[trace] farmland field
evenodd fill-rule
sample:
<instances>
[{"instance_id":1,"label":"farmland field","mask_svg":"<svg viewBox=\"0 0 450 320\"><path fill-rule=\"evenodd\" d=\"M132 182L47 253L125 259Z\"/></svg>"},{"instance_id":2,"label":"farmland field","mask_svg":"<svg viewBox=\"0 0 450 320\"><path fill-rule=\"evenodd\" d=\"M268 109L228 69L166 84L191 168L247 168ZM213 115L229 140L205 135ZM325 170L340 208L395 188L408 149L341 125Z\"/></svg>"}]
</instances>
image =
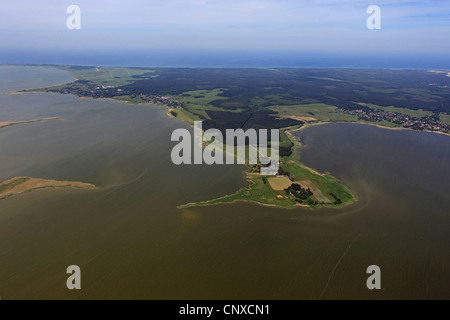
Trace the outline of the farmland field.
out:
<instances>
[{"instance_id":1,"label":"farmland field","mask_svg":"<svg viewBox=\"0 0 450 320\"><path fill-rule=\"evenodd\" d=\"M271 187L276 191L282 191L286 189L290 186L292 185L292 181L287 177L283 177L272 177L267 179Z\"/></svg>"}]
</instances>

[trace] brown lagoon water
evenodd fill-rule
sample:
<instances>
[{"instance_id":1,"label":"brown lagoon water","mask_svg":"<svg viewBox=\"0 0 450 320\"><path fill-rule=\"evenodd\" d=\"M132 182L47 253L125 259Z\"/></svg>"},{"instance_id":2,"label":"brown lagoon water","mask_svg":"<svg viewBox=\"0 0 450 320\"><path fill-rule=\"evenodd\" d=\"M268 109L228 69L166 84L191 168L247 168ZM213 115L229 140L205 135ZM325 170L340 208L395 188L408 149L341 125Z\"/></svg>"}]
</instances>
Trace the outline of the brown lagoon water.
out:
<instances>
[{"instance_id":1,"label":"brown lagoon water","mask_svg":"<svg viewBox=\"0 0 450 320\"><path fill-rule=\"evenodd\" d=\"M83 181L97 185L98 190L43 190L0 201L0 295L2 299L100 299L127 298L150 299L198 299L233 298L237 299L422 298L450 299L450 197L450 137L441 135L408 131L395 131L357 124L333 124L313 127L299 133L307 147L302 152L303 161L314 168L332 173L358 193L359 201L343 209L299 210L283 210L247 204L240 204L178 210L176 206L187 202L209 199L230 193L247 184L242 179L242 166L174 166L170 159L170 135L174 129L188 126L177 120L168 118L162 108L149 105L134 106L103 100L78 100L72 96L50 94L0 95L0 120L23 120L57 116L63 119L21 125L0 129L0 181L22 175L51 179ZM82 291L74 292L66 290L66 268L74 263L82 268ZM366 288L366 268L374 263L382 269L382 290L373 292Z\"/></svg>"}]
</instances>

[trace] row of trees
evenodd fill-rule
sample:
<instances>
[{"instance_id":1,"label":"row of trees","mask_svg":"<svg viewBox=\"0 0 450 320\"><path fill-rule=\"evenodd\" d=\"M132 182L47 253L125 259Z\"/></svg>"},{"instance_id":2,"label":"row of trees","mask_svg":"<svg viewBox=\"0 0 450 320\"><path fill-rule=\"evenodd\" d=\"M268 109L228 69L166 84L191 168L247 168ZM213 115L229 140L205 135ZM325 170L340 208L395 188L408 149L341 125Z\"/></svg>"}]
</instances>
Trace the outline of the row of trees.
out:
<instances>
[{"instance_id":1,"label":"row of trees","mask_svg":"<svg viewBox=\"0 0 450 320\"><path fill-rule=\"evenodd\" d=\"M289 187L286 189L285 190L286 193L291 195L300 200L306 200L313 195L313 193L309 188L307 189L302 188L299 184L294 183Z\"/></svg>"}]
</instances>

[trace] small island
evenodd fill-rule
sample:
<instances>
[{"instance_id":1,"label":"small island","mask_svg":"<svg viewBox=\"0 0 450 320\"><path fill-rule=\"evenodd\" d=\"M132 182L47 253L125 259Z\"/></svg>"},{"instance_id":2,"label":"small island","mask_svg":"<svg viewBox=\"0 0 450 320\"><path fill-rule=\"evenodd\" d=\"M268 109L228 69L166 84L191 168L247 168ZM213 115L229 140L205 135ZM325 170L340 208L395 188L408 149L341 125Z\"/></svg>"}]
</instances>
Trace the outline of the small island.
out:
<instances>
[{"instance_id":1,"label":"small island","mask_svg":"<svg viewBox=\"0 0 450 320\"><path fill-rule=\"evenodd\" d=\"M57 188L73 188L90 189L94 189L95 185L80 182L68 181L62 181L42 179L27 177L15 177L0 183L0 200L2 200L14 196L33 191L42 189Z\"/></svg>"},{"instance_id":2,"label":"small island","mask_svg":"<svg viewBox=\"0 0 450 320\"><path fill-rule=\"evenodd\" d=\"M21 121L0 121L0 128L3 128L16 125L23 124L35 123L38 122L51 120L60 119L56 117L49 117L47 118L43 118L31 120Z\"/></svg>"}]
</instances>

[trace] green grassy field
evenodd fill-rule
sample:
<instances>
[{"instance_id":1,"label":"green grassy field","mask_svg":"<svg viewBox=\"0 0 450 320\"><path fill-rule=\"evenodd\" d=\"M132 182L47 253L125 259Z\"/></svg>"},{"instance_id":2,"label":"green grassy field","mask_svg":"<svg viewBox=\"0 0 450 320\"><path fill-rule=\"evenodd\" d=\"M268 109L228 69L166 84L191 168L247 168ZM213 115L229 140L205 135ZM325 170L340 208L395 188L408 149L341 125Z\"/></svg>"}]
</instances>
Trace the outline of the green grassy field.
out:
<instances>
[{"instance_id":1,"label":"green grassy field","mask_svg":"<svg viewBox=\"0 0 450 320\"><path fill-rule=\"evenodd\" d=\"M102 85L107 86L121 86L129 84L134 82L138 79L132 77L135 76L139 76L150 73L154 73L156 71L149 69L118 68L108 67L102 67L100 68L92 68L80 69L66 68L67 71L74 77L79 80L91 81L95 83L100 86ZM146 75L146 77L159 77L156 73L155 75Z\"/></svg>"},{"instance_id":2,"label":"green grassy field","mask_svg":"<svg viewBox=\"0 0 450 320\"><path fill-rule=\"evenodd\" d=\"M434 114L430 111L425 111L421 109L417 110L408 109L404 108L399 108L394 106L384 107L372 104L366 103L358 103L359 105L368 107L381 110L392 112L401 113L412 117L421 118L427 116Z\"/></svg>"},{"instance_id":3,"label":"green grassy field","mask_svg":"<svg viewBox=\"0 0 450 320\"><path fill-rule=\"evenodd\" d=\"M207 119L211 119L207 112L208 111L230 111L219 107L216 107L210 104L212 101L219 100L227 100L227 98L219 96L222 93L227 89L216 88L211 90L202 90L188 91L178 95L174 96L175 99L184 103L183 113L179 113L186 118L192 119L190 122L196 120ZM238 109L231 112L242 112Z\"/></svg>"},{"instance_id":4,"label":"green grassy field","mask_svg":"<svg viewBox=\"0 0 450 320\"><path fill-rule=\"evenodd\" d=\"M247 178L251 185L247 188L240 189L237 193L213 200L200 202L185 205L178 207L181 209L198 206L207 206L221 204L241 202L248 202L266 205L271 205L286 208L293 208L297 203L293 199L286 196L281 196L279 192L274 191L267 182L265 183L263 177L256 173L251 175L247 175Z\"/></svg>"},{"instance_id":5,"label":"green grassy field","mask_svg":"<svg viewBox=\"0 0 450 320\"><path fill-rule=\"evenodd\" d=\"M446 115L442 114L440 116L440 120L445 123L449 125L450 125L450 115Z\"/></svg>"},{"instance_id":6,"label":"green grassy field","mask_svg":"<svg viewBox=\"0 0 450 320\"><path fill-rule=\"evenodd\" d=\"M270 177L272 178L268 178L267 180L272 189L276 191L282 191L286 189L290 186L292 185L292 181L287 177Z\"/></svg>"},{"instance_id":7,"label":"green grassy field","mask_svg":"<svg viewBox=\"0 0 450 320\"><path fill-rule=\"evenodd\" d=\"M174 114L176 118L178 118L183 121L193 124L195 120L196 121L200 121L201 120L199 116L189 112L183 109L175 109L171 111L172 115Z\"/></svg>"},{"instance_id":8,"label":"green grassy field","mask_svg":"<svg viewBox=\"0 0 450 320\"><path fill-rule=\"evenodd\" d=\"M354 200L354 196L350 190L339 182L337 179L332 176L327 174L323 175L319 175L313 172L308 168L301 164L292 157L288 157L283 161L281 166L283 170L288 172L292 175L291 179L295 181L309 180L331 201L335 200L331 197L331 193L335 194L345 204Z\"/></svg>"},{"instance_id":9,"label":"green grassy field","mask_svg":"<svg viewBox=\"0 0 450 320\"><path fill-rule=\"evenodd\" d=\"M120 101L121 101L132 104L140 104L145 103L142 99L136 98L134 98L130 96L126 95L127 96L117 96L112 99L114 99Z\"/></svg>"},{"instance_id":10,"label":"green grassy field","mask_svg":"<svg viewBox=\"0 0 450 320\"><path fill-rule=\"evenodd\" d=\"M316 103L312 104L293 105L279 106L273 106L268 108L278 113L279 116L311 117L319 121L344 121L353 122L358 121L358 118L354 116L345 114L337 110L338 108L334 106L320 103Z\"/></svg>"}]
</instances>

